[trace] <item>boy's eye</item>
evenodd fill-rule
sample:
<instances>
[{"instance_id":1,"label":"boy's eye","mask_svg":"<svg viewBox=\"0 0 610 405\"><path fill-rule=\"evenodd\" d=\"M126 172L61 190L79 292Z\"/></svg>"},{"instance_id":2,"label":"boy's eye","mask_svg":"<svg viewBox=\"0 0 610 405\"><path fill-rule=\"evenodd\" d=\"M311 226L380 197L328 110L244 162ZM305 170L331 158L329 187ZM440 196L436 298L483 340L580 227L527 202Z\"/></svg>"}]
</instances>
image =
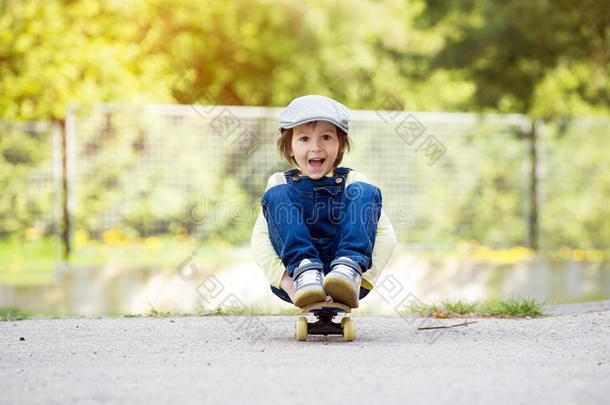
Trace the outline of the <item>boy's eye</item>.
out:
<instances>
[{"instance_id":1,"label":"boy's eye","mask_svg":"<svg viewBox=\"0 0 610 405\"><path fill-rule=\"evenodd\" d=\"M324 135L321 137L325 140L329 140L332 139L332 136L330 135Z\"/></svg>"},{"instance_id":2,"label":"boy's eye","mask_svg":"<svg viewBox=\"0 0 610 405\"><path fill-rule=\"evenodd\" d=\"M304 136L298 139L301 141L303 141L303 142L308 140L310 138L306 136Z\"/></svg>"}]
</instances>

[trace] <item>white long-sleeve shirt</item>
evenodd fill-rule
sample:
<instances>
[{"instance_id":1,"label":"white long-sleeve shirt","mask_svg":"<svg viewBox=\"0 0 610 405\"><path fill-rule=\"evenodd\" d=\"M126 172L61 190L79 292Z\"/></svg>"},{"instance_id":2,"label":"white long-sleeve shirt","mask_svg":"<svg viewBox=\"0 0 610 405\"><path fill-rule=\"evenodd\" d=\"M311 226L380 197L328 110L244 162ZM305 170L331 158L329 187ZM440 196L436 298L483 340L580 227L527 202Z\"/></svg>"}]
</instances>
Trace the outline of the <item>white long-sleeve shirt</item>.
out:
<instances>
[{"instance_id":1,"label":"white long-sleeve shirt","mask_svg":"<svg viewBox=\"0 0 610 405\"><path fill-rule=\"evenodd\" d=\"M269 237L267 222L261 210L254 226L251 241L251 248L255 261L261 269L270 284L276 288L280 288L280 282L286 269L274 248ZM396 245L396 235L389 219L382 209L380 217L378 221L374 247L372 254L372 265L370 269L363 273L362 287L372 289L381 272L389 260ZM267 183L266 190L278 185L287 183L283 172L277 172L270 176ZM352 183L360 181L371 184L363 174L351 170L347 175L345 188ZM332 172L326 176L333 176Z\"/></svg>"}]
</instances>

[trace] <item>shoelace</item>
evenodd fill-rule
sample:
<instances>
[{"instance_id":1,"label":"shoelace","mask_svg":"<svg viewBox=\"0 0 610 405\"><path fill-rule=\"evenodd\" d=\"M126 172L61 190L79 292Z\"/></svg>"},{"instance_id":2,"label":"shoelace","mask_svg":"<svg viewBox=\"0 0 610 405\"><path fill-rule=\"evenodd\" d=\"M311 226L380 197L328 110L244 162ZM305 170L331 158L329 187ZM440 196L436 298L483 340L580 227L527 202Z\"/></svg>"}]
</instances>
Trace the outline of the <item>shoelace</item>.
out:
<instances>
[{"instance_id":1,"label":"shoelace","mask_svg":"<svg viewBox=\"0 0 610 405\"><path fill-rule=\"evenodd\" d=\"M333 270L341 273L353 279L357 278L356 277L356 272L352 269L347 266L341 265L340 265L333 269Z\"/></svg>"},{"instance_id":2,"label":"shoelace","mask_svg":"<svg viewBox=\"0 0 610 405\"><path fill-rule=\"evenodd\" d=\"M298 279L299 284L320 283L322 283L321 271L312 270L308 270L303 273Z\"/></svg>"}]
</instances>

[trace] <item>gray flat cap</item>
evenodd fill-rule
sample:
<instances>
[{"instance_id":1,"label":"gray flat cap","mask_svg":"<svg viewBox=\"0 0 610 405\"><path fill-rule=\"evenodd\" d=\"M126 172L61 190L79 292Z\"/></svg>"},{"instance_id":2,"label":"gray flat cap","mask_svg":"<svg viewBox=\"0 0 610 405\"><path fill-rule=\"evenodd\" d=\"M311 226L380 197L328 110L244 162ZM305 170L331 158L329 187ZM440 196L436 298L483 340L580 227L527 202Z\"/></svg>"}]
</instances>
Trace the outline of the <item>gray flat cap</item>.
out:
<instances>
[{"instance_id":1,"label":"gray flat cap","mask_svg":"<svg viewBox=\"0 0 610 405\"><path fill-rule=\"evenodd\" d=\"M292 100L286 108L280 113L279 120L279 130L291 128L309 122L321 120L330 122L340 128L347 134L349 133L350 110L342 104L330 98L319 95L306 95Z\"/></svg>"}]
</instances>

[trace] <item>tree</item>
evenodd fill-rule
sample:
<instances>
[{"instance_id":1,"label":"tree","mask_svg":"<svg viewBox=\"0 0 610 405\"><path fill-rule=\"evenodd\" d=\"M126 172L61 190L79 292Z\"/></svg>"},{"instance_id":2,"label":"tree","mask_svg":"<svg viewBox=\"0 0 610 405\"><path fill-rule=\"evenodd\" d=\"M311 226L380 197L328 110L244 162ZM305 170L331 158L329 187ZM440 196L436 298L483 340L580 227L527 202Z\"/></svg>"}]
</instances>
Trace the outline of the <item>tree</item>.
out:
<instances>
[{"instance_id":1,"label":"tree","mask_svg":"<svg viewBox=\"0 0 610 405\"><path fill-rule=\"evenodd\" d=\"M610 4L602 0L589 0L577 2L566 0L554 0L540 1L522 0L502 1L462 0L451 2L433 0L426 2L426 10L417 18L418 26L429 29L443 25L445 45L432 59L432 67L459 70L477 86L472 99L475 108L497 110L505 112L537 113L543 115L574 112L569 110L573 103L563 104L557 100L577 95L584 103L603 106L605 113L610 105L610 82L606 71L610 61ZM545 108L535 104L551 103L556 108ZM554 85L545 84L549 79L555 81Z\"/></svg>"}]
</instances>

